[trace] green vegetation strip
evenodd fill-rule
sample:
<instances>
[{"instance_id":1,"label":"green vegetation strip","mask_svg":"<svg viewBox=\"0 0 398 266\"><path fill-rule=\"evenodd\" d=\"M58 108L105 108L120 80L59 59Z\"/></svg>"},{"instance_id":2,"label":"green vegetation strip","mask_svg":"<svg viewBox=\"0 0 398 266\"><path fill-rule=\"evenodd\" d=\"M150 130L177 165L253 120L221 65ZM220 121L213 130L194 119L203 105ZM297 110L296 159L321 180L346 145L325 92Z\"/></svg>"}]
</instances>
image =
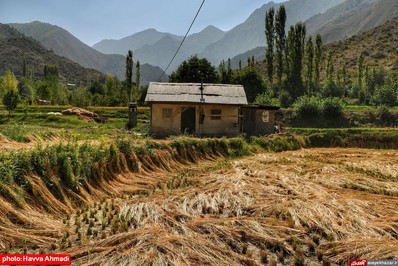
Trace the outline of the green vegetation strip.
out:
<instances>
[{"instance_id":1,"label":"green vegetation strip","mask_svg":"<svg viewBox=\"0 0 398 266\"><path fill-rule=\"evenodd\" d=\"M46 186L57 198L61 199L59 193L59 183L79 194L80 188L86 188L88 184L95 184L97 179L106 176L109 180L117 174L125 171L138 172L140 159L145 166L148 157L152 163L160 163L157 154L158 149L165 151L177 161L188 162L196 162L198 158L205 158L209 156L217 156L234 157L252 154L260 149L263 150L278 151L302 148L305 144L301 137L293 136L280 136L278 137L258 137L247 140L242 138L200 139L185 137L176 137L164 142L141 139L120 139L110 144L101 144L95 145L86 143L82 144L59 144L45 147L37 146L33 149L27 150L21 150L0 154L0 181L2 185L1 194L14 203L21 201L8 193L6 187L17 187L21 190L18 195L23 198L25 193L33 195L32 186L28 177L35 175L40 177ZM148 165L148 168L156 168L157 165Z\"/></svg>"},{"instance_id":2,"label":"green vegetation strip","mask_svg":"<svg viewBox=\"0 0 398 266\"><path fill-rule=\"evenodd\" d=\"M288 130L294 134L302 135L309 147L351 147L364 148L387 149L398 149L398 129L365 128L325 129L301 128L289 128Z\"/></svg>"}]
</instances>

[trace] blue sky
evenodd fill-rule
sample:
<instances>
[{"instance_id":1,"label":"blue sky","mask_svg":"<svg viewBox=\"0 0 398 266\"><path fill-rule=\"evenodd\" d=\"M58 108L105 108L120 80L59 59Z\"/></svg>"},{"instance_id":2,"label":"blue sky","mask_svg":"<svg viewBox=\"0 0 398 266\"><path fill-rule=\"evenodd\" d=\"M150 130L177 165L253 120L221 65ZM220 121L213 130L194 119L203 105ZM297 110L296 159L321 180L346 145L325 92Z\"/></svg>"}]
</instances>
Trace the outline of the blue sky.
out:
<instances>
[{"instance_id":1,"label":"blue sky","mask_svg":"<svg viewBox=\"0 0 398 266\"><path fill-rule=\"evenodd\" d=\"M60 26L68 31L85 43L91 45L103 39L119 39L149 28L154 28L162 32L168 32L180 35L184 35L188 28L202 1L203 0L0 0L0 23L25 23L37 20ZM254 10L271 1L265 0L206 0L204 5L190 33L198 32L209 25L213 25L223 30L229 30L247 19ZM274 0L274 2L284 2L284 0Z\"/></svg>"}]
</instances>

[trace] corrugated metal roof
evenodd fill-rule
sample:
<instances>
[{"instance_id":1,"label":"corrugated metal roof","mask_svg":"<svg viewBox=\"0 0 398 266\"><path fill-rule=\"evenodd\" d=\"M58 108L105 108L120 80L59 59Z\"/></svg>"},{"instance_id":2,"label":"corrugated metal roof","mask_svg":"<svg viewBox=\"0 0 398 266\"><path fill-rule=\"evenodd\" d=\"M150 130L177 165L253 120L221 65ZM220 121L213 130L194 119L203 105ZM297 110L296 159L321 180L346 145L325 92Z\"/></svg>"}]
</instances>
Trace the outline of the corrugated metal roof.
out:
<instances>
[{"instance_id":1,"label":"corrugated metal roof","mask_svg":"<svg viewBox=\"0 0 398 266\"><path fill-rule=\"evenodd\" d=\"M145 100L147 102L178 102L201 103L201 83L164 83L150 82ZM203 93L204 103L211 104L218 104L247 105L247 100L243 85L215 84L203 84Z\"/></svg>"}]
</instances>

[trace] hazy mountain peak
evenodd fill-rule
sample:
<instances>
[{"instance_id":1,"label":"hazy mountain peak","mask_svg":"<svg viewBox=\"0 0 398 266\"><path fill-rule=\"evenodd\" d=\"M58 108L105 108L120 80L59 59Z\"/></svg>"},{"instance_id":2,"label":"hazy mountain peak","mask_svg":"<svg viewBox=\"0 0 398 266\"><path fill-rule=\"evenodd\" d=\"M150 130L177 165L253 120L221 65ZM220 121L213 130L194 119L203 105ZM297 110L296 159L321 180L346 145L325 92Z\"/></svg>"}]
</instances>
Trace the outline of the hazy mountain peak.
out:
<instances>
[{"instance_id":1,"label":"hazy mountain peak","mask_svg":"<svg viewBox=\"0 0 398 266\"><path fill-rule=\"evenodd\" d=\"M225 32L215 26L211 25L210 25L206 27L202 30L199 32L214 32L225 33Z\"/></svg>"}]
</instances>

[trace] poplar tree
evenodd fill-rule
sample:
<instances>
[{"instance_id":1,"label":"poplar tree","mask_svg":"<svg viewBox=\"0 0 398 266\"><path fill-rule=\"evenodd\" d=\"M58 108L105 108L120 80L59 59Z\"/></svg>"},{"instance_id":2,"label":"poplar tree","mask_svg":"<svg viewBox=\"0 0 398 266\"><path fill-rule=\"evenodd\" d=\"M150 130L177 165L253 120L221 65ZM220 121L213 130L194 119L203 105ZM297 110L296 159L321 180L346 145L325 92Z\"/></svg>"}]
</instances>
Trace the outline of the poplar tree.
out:
<instances>
[{"instance_id":1,"label":"poplar tree","mask_svg":"<svg viewBox=\"0 0 398 266\"><path fill-rule=\"evenodd\" d=\"M141 62L137 61L136 66L136 86L139 91L140 83L140 63Z\"/></svg>"},{"instance_id":2,"label":"poplar tree","mask_svg":"<svg viewBox=\"0 0 398 266\"><path fill-rule=\"evenodd\" d=\"M273 82L273 70L274 52L275 32L274 21L275 11L273 7L272 7L266 12L265 21L265 33L267 45L266 52L266 56L267 72L270 85L272 86Z\"/></svg>"},{"instance_id":3,"label":"poplar tree","mask_svg":"<svg viewBox=\"0 0 398 266\"><path fill-rule=\"evenodd\" d=\"M125 84L126 90L128 97L128 101L131 102L132 90L132 85L133 59L133 52L130 50L129 50L126 56L126 63L125 80Z\"/></svg>"},{"instance_id":4,"label":"poplar tree","mask_svg":"<svg viewBox=\"0 0 398 266\"><path fill-rule=\"evenodd\" d=\"M320 35L321 34L317 34L315 43L314 58L314 80L316 89L319 91L320 85L320 72L322 52L322 39Z\"/></svg>"},{"instance_id":5,"label":"poplar tree","mask_svg":"<svg viewBox=\"0 0 398 266\"><path fill-rule=\"evenodd\" d=\"M289 85L288 89L293 101L300 96L304 94L304 89L302 77L303 61L305 42L306 30L305 26L302 22L298 22L295 26L291 26L291 27L288 33L287 42L288 49L287 64L289 68L287 80Z\"/></svg>"},{"instance_id":6,"label":"poplar tree","mask_svg":"<svg viewBox=\"0 0 398 266\"><path fill-rule=\"evenodd\" d=\"M275 41L276 51L277 67L276 71L278 82L278 86L280 91L282 85L283 65L283 54L285 49L286 43L286 36L285 31L286 19L287 19L285 7L284 5L281 5L278 10L275 17Z\"/></svg>"},{"instance_id":7,"label":"poplar tree","mask_svg":"<svg viewBox=\"0 0 398 266\"><path fill-rule=\"evenodd\" d=\"M333 82L334 70L334 66L331 52L329 51L327 54L326 74L327 83L332 84Z\"/></svg>"},{"instance_id":8,"label":"poplar tree","mask_svg":"<svg viewBox=\"0 0 398 266\"><path fill-rule=\"evenodd\" d=\"M314 47L313 43L312 38L310 35L306 43L305 63L305 81L307 89L307 94L309 95L313 95L313 75L314 69L313 71L314 55Z\"/></svg>"},{"instance_id":9,"label":"poplar tree","mask_svg":"<svg viewBox=\"0 0 398 266\"><path fill-rule=\"evenodd\" d=\"M140 63L141 62L137 61L136 66L136 75L135 86L133 86L134 89L132 99L134 100L132 101L137 101L139 99L140 85Z\"/></svg>"},{"instance_id":10,"label":"poplar tree","mask_svg":"<svg viewBox=\"0 0 398 266\"><path fill-rule=\"evenodd\" d=\"M363 53L361 52L358 58L357 64L358 70L358 83L359 91L362 91L362 87L363 87L362 85L363 73L364 68L363 61L364 63Z\"/></svg>"}]
</instances>

